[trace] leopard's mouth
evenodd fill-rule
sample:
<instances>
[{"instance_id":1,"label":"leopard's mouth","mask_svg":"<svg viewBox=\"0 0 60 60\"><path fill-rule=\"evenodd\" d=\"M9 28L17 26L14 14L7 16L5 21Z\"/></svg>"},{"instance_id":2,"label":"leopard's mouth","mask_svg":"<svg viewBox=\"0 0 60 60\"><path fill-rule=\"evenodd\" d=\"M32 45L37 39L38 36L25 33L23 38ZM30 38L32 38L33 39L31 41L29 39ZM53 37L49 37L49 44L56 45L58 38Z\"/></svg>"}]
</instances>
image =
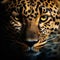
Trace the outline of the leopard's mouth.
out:
<instances>
[{"instance_id":1,"label":"leopard's mouth","mask_svg":"<svg viewBox=\"0 0 60 60\"><path fill-rule=\"evenodd\" d=\"M32 46L31 47L24 43L20 42L20 43L17 41L16 41L18 45L20 45L24 53L24 55L29 56L37 56L41 54L41 52L39 51L41 48L41 47L45 46L43 45L47 43L46 39L44 42L39 43L39 42L35 44Z\"/></svg>"},{"instance_id":2,"label":"leopard's mouth","mask_svg":"<svg viewBox=\"0 0 60 60\"><path fill-rule=\"evenodd\" d=\"M46 41L43 42L39 44L36 44L31 47L28 47L26 51L25 52L26 57L27 56L32 56L30 55L35 56L40 55L42 52L39 51L42 46L48 42Z\"/></svg>"},{"instance_id":3,"label":"leopard's mouth","mask_svg":"<svg viewBox=\"0 0 60 60\"><path fill-rule=\"evenodd\" d=\"M32 47L28 47L28 48L25 53L26 56L36 56L40 54L39 50L38 52L34 51Z\"/></svg>"}]
</instances>

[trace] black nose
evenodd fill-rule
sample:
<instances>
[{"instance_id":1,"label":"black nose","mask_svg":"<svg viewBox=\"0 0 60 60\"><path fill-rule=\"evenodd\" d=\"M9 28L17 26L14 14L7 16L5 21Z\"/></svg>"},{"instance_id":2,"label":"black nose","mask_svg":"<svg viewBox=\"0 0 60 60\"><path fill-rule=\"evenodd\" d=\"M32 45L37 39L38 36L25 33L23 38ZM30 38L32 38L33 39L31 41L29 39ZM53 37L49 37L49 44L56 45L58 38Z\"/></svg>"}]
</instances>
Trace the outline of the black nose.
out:
<instances>
[{"instance_id":1,"label":"black nose","mask_svg":"<svg viewBox=\"0 0 60 60\"><path fill-rule=\"evenodd\" d=\"M31 47L36 43L39 41L37 40L29 40L24 42L26 43L26 44Z\"/></svg>"}]
</instances>

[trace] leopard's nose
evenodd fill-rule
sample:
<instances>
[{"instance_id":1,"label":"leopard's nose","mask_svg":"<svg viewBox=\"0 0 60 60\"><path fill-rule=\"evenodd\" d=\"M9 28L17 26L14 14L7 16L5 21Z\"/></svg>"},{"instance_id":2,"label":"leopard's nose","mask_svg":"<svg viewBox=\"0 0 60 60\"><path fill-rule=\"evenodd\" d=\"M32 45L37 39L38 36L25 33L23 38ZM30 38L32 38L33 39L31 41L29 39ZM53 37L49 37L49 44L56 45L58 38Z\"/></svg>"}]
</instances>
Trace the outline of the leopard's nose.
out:
<instances>
[{"instance_id":1,"label":"leopard's nose","mask_svg":"<svg viewBox=\"0 0 60 60\"><path fill-rule=\"evenodd\" d=\"M26 41L24 42L30 47L31 47L36 43L39 41L36 39L29 39Z\"/></svg>"}]
</instances>

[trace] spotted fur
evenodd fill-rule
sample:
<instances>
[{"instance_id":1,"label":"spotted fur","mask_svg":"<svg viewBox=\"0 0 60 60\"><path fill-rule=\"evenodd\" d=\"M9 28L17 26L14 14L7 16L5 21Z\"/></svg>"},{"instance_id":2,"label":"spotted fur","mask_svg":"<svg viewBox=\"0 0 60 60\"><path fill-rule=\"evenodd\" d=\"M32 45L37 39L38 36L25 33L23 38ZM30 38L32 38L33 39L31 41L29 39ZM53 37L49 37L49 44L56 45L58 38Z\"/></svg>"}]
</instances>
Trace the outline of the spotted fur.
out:
<instances>
[{"instance_id":1,"label":"spotted fur","mask_svg":"<svg viewBox=\"0 0 60 60\"><path fill-rule=\"evenodd\" d=\"M25 41L33 41L39 40L31 47L34 47L30 49L32 49L36 52L44 52L46 55L47 56L49 57L59 55L60 53L59 48L60 50L59 46L60 48L60 40L59 42L60 38L60 10L59 8L60 6L56 4L60 2L56 2L53 0L8 0L10 1L5 0L7 1L2 1L3 4L5 4L6 10L8 12L9 18L9 23L6 25L8 25L7 27L7 31L9 31L12 33L8 33L12 35L10 36L14 35L14 36L10 38L14 40L12 41L14 41L18 44L23 45L21 46L25 48L24 52L25 54L27 49L30 50L27 48L30 48L29 45L30 44ZM46 49L46 51L43 50ZM31 43L32 46L32 42Z\"/></svg>"}]
</instances>

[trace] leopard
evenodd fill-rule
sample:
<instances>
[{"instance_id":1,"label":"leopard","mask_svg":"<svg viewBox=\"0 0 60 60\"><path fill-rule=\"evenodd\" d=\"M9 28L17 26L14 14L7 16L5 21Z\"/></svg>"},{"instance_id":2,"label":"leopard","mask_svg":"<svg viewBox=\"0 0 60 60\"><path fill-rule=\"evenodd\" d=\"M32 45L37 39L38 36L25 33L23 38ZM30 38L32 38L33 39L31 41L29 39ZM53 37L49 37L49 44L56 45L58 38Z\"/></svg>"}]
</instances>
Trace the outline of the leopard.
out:
<instances>
[{"instance_id":1,"label":"leopard","mask_svg":"<svg viewBox=\"0 0 60 60\"><path fill-rule=\"evenodd\" d=\"M20 53L21 51L23 55L26 56L31 57L31 60L33 60L33 57L31 56L40 56L42 54L46 57L50 57L48 58L59 56L60 54L60 7L59 9L60 5L60 0L4 0L0 3L3 5L4 5L6 13L6 17L8 22L6 23L5 28L7 32L7 34L6 34L8 38L9 41L11 41L11 44L20 49Z\"/></svg>"}]
</instances>

